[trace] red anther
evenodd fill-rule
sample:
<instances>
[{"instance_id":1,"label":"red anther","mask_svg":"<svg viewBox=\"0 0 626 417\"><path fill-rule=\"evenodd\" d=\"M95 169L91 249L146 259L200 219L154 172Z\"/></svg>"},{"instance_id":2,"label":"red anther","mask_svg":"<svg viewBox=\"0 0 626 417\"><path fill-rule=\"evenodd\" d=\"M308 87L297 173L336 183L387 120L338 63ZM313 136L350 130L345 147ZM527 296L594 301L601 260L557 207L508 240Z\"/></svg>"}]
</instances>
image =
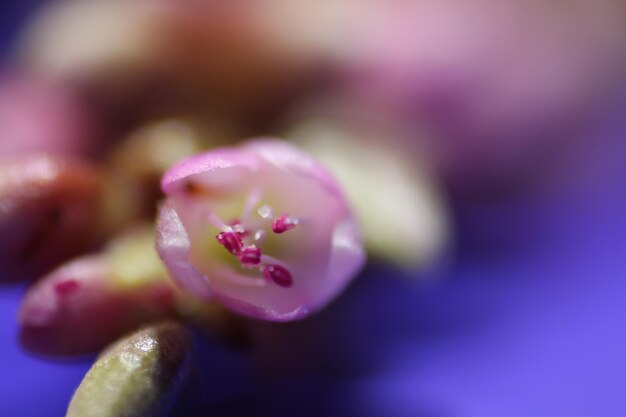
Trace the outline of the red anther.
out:
<instances>
[{"instance_id":1,"label":"red anther","mask_svg":"<svg viewBox=\"0 0 626 417\"><path fill-rule=\"evenodd\" d=\"M242 249L239 255L239 259L242 265L248 267L258 266L261 261L261 249L253 246L249 246Z\"/></svg>"},{"instance_id":2,"label":"red anther","mask_svg":"<svg viewBox=\"0 0 626 417\"><path fill-rule=\"evenodd\" d=\"M288 269L279 265L275 264L271 264L263 267L262 272L264 277L268 280L272 281L278 285L286 288L292 286L293 282L292 276Z\"/></svg>"},{"instance_id":3,"label":"red anther","mask_svg":"<svg viewBox=\"0 0 626 417\"><path fill-rule=\"evenodd\" d=\"M232 254L237 256L241 253L243 246L243 241L241 237L237 232L221 232L218 234L216 236L217 241Z\"/></svg>"},{"instance_id":4,"label":"red anther","mask_svg":"<svg viewBox=\"0 0 626 417\"><path fill-rule=\"evenodd\" d=\"M275 233L280 234L285 232L295 227L297 225L290 216L286 214L283 214L273 220L272 225L272 231Z\"/></svg>"},{"instance_id":5,"label":"red anther","mask_svg":"<svg viewBox=\"0 0 626 417\"><path fill-rule=\"evenodd\" d=\"M57 294L61 296L64 296L74 292L78 289L79 285L77 281L72 279L59 282L54 285L54 289Z\"/></svg>"}]
</instances>

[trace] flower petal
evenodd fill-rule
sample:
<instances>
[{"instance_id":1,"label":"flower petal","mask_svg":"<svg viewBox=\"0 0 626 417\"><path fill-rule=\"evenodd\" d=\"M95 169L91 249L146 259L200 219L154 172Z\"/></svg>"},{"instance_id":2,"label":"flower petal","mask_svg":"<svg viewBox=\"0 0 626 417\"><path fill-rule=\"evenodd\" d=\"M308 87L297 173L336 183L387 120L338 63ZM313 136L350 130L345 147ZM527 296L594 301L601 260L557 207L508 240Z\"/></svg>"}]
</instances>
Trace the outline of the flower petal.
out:
<instances>
[{"instance_id":1,"label":"flower petal","mask_svg":"<svg viewBox=\"0 0 626 417\"><path fill-rule=\"evenodd\" d=\"M206 278L195 269L189 260L190 243L188 235L176 211L169 204L165 204L160 208L157 225L157 247L162 260L179 285L192 293L202 297L209 297L211 293L206 283Z\"/></svg>"}]
</instances>

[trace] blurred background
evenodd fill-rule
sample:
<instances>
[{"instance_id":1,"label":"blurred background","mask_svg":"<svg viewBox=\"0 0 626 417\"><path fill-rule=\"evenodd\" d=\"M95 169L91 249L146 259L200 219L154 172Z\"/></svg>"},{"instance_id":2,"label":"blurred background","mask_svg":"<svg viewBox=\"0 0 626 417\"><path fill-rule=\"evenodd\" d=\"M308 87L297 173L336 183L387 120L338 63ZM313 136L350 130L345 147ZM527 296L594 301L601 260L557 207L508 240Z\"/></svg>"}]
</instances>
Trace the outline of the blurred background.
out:
<instances>
[{"instance_id":1,"label":"blurred background","mask_svg":"<svg viewBox=\"0 0 626 417\"><path fill-rule=\"evenodd\" d=\"M167 166L190 153L260 135L276 135L297 142L336 170L360 216L370 257L366 269L342 296L321 313L301 322L282 324L245 321L246 342L226 343L214 334L199 331L194 339L195 375L169 416L249 416L254 415L483 417L498 416L625 416L626 408L626 5L622 0L503 0L429 1L319 0L217 1L119 0L5 1L0 7L0 46L3 58L0 79L0 192L7 194L32 155L52 155L79 161L57 185L25 182L28 187L52 187L52 197L31 204L76 209L77 224L65 224L43 258L23 265L16 262L25 252L11 252L33 222L51 218L34 210L16 217L0 195L0 367L0 416L63 416L70 398L95 358L94 354L57 358L50 335L31 334L16 317L29 282L67 260L96 250L136 219L151 219L159 197L158 178ZM90 177L105 190L94 196L92 185Z\"/></svg>"}]
</instances>

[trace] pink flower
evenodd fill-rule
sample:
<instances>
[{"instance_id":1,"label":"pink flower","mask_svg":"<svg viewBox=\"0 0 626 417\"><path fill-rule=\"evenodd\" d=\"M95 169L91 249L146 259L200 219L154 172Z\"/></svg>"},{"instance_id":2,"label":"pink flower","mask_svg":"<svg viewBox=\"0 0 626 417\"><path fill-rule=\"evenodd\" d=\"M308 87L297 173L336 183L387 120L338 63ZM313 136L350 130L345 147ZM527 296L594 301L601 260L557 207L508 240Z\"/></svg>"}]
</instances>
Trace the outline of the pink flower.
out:
<instances>
[{"instance_id":1,"label":"pink flower","mask_svg":"<svg viewBox=\"0 0 626 417\"><path fill-rule=\"evenodd\" d=\"M185 289L207 298L215 298L237 313L273 321L286 321L301 318L321 308L341 291L362 266L364 257L359 230L342 192L332 175L309 156L288 144L273 140L256 140L235 148L219 149L184 160L169 170L163 178L162 187L168 198L159 213L157 229L157 248L172 277Z\"/></svg>"}]
</instances>

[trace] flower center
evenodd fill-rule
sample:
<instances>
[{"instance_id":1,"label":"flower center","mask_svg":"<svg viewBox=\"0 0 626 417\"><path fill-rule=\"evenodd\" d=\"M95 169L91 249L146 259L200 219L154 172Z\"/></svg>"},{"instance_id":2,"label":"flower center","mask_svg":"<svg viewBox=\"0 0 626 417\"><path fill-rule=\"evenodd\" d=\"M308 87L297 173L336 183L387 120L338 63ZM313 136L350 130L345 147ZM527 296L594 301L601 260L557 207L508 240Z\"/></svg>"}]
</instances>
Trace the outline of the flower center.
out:
<instances>
[{"instance_id":1,"label":"flower center","mask_svg":"<svg viewBox=\"0 0 626 417\"><path fill-rule=\"evenodd\" d=\"M256 269L260 272L266 283L272 283L285 288L293 286L293 277L288 267L279 260L263 253L262 246L268 233L281 234L294 228L301 223L299 219L288 214L274 215L274 211L269 205L262 205L256 211L259 219L251 218L253 209L259 202L259 193L253 192L248 196L244 210L240 218L232 219L229 223L225 223L213 213L209 217L209 221L221 231L216 236L217 242L227 250L232 256L236 257L241 267L247 269Z\"/></svg>"}]
</instances>

